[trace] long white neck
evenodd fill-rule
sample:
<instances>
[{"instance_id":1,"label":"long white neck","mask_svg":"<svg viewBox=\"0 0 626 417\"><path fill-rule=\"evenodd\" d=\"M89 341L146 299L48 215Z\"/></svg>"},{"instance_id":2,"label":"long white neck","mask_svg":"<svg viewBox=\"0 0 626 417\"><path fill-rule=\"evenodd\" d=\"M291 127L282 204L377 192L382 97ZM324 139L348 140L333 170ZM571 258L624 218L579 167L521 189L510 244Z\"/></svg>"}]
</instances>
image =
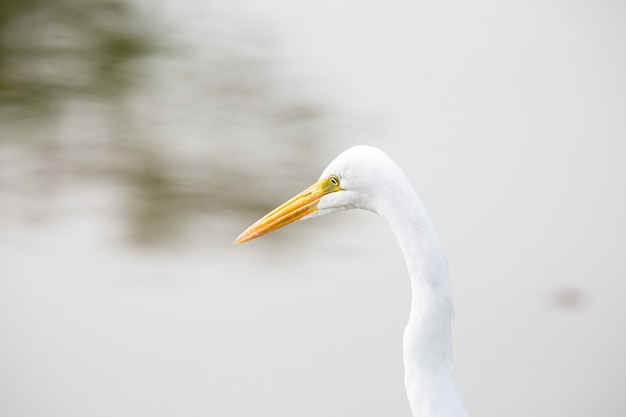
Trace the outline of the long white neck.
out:
<instances>
[{"instance_id":1,"label":"long white neck","mask_svg":"<svg viewBox=\"0 0 626 417\"><path fill-rule=\"evenodd\" d=\"M452 361L451 332L451 322L454 315L451 290L446 257L433 225L419 198L408 181L404 184L395 184L400 189L393 193L396 201L387 200L377 211L383 216L395 234L405 258L411 282L412 296L410 317L404 333L404 346L405 385L412 413L416 417L457 417L466 416L458 389Z\"/></svg>"}]
</instances>

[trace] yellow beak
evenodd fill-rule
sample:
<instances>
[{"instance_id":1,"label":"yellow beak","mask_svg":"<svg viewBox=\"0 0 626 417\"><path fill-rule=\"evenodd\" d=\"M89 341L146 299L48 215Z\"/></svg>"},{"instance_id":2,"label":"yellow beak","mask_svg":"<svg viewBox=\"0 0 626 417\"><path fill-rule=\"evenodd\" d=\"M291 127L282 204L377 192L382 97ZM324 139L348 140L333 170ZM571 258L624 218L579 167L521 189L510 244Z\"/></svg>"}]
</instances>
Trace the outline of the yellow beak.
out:
<instances>
[{"instance_id":1,"label":"yellow beak","mask_svg":"<svg viewBox=\"0 0 626 417\"><path fill-rule=\"evenodd\" d=\"M322 179L269 213L245 230L233 243L239 244L246 242L278 229L306 216L317 211L317 207L320 199L325 195L329 193L341 190L335 177L330 177Z\"/></svg>"}]
</instances>

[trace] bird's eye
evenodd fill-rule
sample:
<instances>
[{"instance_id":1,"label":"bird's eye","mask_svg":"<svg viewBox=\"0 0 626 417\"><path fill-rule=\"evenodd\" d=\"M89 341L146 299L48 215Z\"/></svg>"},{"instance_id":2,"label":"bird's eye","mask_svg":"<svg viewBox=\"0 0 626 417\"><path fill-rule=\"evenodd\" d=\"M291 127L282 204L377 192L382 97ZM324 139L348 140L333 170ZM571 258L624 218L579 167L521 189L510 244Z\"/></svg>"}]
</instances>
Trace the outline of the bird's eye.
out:
<instances>
[{"instance_id":1,"label":"bird's eye","mask_svg":"<svg viewBox=\"0 0 626 417\"><path fill-rule=\"evenodd\" d=\"M339 178L337 175L331 175L329 178L329 179L333 185L338 186L339 186L340 183Z\"/></svg>"}]
</instances>

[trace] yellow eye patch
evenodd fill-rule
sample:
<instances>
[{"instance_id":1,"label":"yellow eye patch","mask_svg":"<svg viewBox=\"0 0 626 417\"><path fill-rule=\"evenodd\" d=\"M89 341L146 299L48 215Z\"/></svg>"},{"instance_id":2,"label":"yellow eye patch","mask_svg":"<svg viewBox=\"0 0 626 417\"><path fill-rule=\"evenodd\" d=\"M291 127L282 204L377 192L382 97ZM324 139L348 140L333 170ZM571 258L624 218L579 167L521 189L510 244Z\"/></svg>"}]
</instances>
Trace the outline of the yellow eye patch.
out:
<instances>
[{"instance_id":1,"label":"yellow eye patch","mask_svg":"<svg viewBox=\"0 0 626 417\"><path fill-rule=\"evenodd\" d=\"M334 174L332 174L327 178L323 180L322 181L320 185L324 193L325 194L334 192L342 190L340 186L340 180L338 176Z\"/></svg>"}]
</instances>

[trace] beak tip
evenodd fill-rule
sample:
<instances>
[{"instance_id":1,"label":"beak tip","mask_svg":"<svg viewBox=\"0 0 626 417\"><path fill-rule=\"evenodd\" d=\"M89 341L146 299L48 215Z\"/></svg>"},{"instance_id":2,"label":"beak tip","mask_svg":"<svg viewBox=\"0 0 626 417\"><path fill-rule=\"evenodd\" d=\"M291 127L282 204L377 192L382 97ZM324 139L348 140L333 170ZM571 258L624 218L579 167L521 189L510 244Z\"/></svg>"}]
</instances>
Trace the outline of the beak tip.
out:
<instances>
[{"instance_id":1,"label":"beak tip","mask_svg":"<svg viewBox=\"0 0 626 417\"><path fill-rule=\"evenodd\" d=\"M235 239L233 243L236 244L241 244L249 241L254 239L254 238L258 236L253 233L251 233L249 229L248 229L243 232Z\"/></svg>"}]
</instances>

